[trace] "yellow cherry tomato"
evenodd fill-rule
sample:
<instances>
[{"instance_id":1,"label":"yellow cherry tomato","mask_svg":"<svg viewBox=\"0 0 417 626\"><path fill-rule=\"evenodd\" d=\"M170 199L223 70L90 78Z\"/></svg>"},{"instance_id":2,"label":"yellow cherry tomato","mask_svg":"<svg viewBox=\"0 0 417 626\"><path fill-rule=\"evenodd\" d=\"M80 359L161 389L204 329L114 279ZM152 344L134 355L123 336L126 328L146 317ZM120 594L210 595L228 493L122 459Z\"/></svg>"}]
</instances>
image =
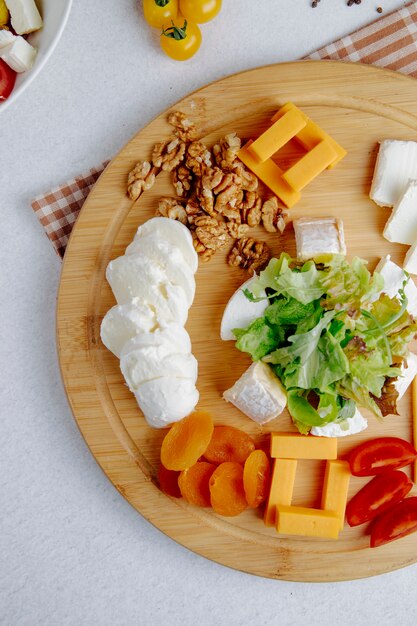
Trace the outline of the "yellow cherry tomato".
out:
<instances>
[{"instance_id":1,"label":"yellow cherry tomato","mask_svg":"<svg viewBox=\"0 0 417 626\"><path fill-rule=\"evenodd\" d=\"M219 12L222 6L222 0L179 0L180 4L180 10L186 19L198 23L198 24L207 22L213 19Z\"/></svg>"},{"instance_id":2,"label":"yellow cherry tomato","mask_svg":"<svg viewBox=\"0 0 417 626\"><path fill-rule=\"evenodd\" d=\"M161 28L166 23L176 19L178 14L178 0L143 0L143 10L145 19L151 27Z\"/></svg>"},{"instance_id":3,"label":"yellow cherry tomato","mask_svg":"<svg viewBox=\"0 0 417 626\"><path fill-rule=\"evenodd\" d=\"M174 60L183 61L189 59L197 52L200 47L202 39L201 32L197 24L183 20L182 16L178 16L176 22L172 21L171 25L163 29L160 38L162 48L165 53Z\"/></svg>"},{"instance_id":4,"label":"yellow cherry tomato","mask_svg":"<svg viewBox=\"0 0 417 626\"><path fill-rule=\"evenodd\" d=\"M4 0L0 0L0 26L4 26L8 23L9 19L9 12Z\"/></svg>"}]
</instances>

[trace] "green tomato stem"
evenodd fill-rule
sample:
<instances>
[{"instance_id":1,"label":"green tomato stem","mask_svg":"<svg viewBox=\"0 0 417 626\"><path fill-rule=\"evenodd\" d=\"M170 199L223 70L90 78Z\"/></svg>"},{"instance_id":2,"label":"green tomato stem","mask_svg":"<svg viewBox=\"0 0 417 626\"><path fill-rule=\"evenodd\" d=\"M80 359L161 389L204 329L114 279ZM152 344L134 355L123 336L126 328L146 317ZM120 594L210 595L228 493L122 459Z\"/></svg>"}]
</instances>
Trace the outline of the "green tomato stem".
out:
<instances>
[{"instance_id":1,"label":"green tomato stem","mask_svg":"<svg viewBox=\"0 0 417 626\"><path fill-rule=\"evenodd\" d=\"M154 1L157 6L162 8L169 4L169 2L172 0L154 0Z\"/></svg>"},{"instance_id":2,"label":"green tomato stem","mask_svg":"<svg viewBox=\"0 0 417 626\"><path fill-rule=\"evenodd\" d=\"M187 20L185 20L182 28L175 25L172 20L172 26L162 30L161 35L178 40L184 40L187 36L186 30L187 28Z\"/></svg>"}]
</instances>

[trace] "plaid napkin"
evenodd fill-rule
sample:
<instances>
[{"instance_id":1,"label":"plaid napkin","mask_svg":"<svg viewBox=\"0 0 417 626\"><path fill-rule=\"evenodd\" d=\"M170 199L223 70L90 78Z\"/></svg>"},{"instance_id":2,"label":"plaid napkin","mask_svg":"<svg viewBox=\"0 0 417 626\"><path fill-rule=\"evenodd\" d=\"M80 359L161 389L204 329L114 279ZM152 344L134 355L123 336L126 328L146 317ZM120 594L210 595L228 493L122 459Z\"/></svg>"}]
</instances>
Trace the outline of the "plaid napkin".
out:
<instances>
[{"instance_id":1,"label":"plaid napkin","mask_svg":"<svg viewBox=\"0 0 417 626\"><path fill-rule=\"evenodd\" d=\"M376 65L417 77L417 3L412 3L341 39L316 51L305 58L343 60ZM36 215L44 228L46 234L51 241L58 255L62 258L74 223L83 204L93 186L108 163L96 167L34 199L31 204Z\"/></svg>"}]
</instances>

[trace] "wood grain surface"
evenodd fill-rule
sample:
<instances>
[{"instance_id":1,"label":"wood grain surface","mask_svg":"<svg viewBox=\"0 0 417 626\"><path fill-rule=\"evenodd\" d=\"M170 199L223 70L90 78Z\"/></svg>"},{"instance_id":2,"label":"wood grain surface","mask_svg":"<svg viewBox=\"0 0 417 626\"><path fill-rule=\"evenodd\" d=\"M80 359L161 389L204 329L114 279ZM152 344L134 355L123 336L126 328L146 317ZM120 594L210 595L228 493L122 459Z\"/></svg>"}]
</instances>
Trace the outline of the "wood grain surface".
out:
<instances>
[{"instance_id":1,"label":"wood grain surface","mask_svg":"<svg viewBox=\"0 0 417 626\"><path fill-rule=\"evenodd\" d=\"M121 494L150 522L180 544L214 561L250 573L278 579L302 581L329 581L366 577L405 566L417 561L417 534L371 551L366 528L344 529L337 541L277 535L273 529L263 527L261 512L249 510L234 518L223 518L208 510L195 508L180 500L170 499L159 490L155 480L163 431L149 429L120 373L118 360L102 346L99 329L103 315L115 302L104 276L108 261L122 254L139 225L154 215L157 200L162 194L174 195L168 175L160 174L154 187L133 204L126 195L126 175L138 159L147 159L154 144L170 134L165 111L137 134L108 166L85 203L72 234L64 261L57 308L57 339L62 375L74 416L94 457ZM245 139L265 129L273 113L286 102L291 100L335 138L349 153L336 168L325 172L304 190L301 202L290 211L291 216L336 216L343 219L349 258L357 254L367 259L372 270L381 255L390 254L395 262L402 263L407 247L388 243L381 234L390 211L375 205L368 197L378 142L384 138L417 139L417 82L399 74L357 64L310 61L269 66L234 75L202 88L170 108L183 111L193 119L209 146L227 132L235 131ZM247 277L243 271L225 265L226 250L198 268L196 297L187 324L199 366L200 407L211 412L217 424L229 424L243 429L261 443L267 440L270 431L294 431L287 411L262 429L222 399L222 394L249 365L249 358L236 350L232 342L220 341L219 326L224 306L233 292ZM359 441L382 435L396 435L412 441L411 389L400 403L400 416L388 416L381 425L371 416L368 431L339 440L340 457ZM319 507L324 468L323 462L301 461L298 466L293 504ZM260 228L258 235L269 243L274 253L295 252L294 234L291 225L282 236L270 235ZM355 477L351 482L351 495L367 481Z\"/></svg>"}]
</instances>

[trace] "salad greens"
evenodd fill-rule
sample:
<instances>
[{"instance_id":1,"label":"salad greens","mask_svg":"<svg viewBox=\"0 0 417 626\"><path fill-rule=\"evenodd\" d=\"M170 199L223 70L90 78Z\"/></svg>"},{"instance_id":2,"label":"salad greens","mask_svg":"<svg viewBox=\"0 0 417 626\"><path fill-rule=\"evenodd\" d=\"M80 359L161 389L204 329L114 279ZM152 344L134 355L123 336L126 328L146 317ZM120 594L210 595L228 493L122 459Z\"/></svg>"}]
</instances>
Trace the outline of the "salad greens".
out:
<instances>
[{"instance_id":1,"label":"salad greens","mask_svg":"<svg viewBox=\"0 0 417 626\"><path fill-rule=\"evenodd\" d=\"M355 414L356 404L370 410L379 418L397 412L396 403L398 394L394 385L396 378L401 375L401 365L408 355L408 344L417 332L417 323L407 311L407 300L403 286L395 299L381 293L384 283L382 276L368 272L365 261L355 257L350 264L342 255L331 255L321 262L308 261L302 265L283 252L280 257L272 259L266 268L244 293L249 300L258 301L267 297L269 302L263 317L257 318L245 329L235 329L236 347L251 356L254 361L261 359L269 364L287 390L289 411L295 424L301 433L308 434L312 426L320 426L337 421L342 425Z\"/></svg>"}]
</instances>

